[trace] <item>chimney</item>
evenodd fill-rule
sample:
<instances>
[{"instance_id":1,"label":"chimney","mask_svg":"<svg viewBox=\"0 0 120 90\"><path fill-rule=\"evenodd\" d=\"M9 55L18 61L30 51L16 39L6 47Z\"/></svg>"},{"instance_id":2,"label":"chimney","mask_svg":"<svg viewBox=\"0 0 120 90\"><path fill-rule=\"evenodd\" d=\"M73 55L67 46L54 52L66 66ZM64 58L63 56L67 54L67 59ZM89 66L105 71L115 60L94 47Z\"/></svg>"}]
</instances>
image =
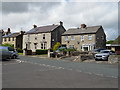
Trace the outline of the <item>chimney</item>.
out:
<instances>
[{"instance_id":1,"label":"chimney","mask_svg":"<svg viewBox=\"0 0 120 90\"><path fill-rule=\"evenodd\" d=\"M9 27L7 32L10 33L10 29Z\"/></svg>"},{"instance_id":2,"label":"chimney","mask_svg":"<svg viewBox=\"0 0 120 90\"><path fill-rule=\"evenodd\" d=\"M86 25L85 24L81 24L81 28L86 28Z\"/></svg>"},{"instance_id":3,"label":"chimney","mask_svg":"<svg viewBox=\"0 0 120 90\"><path fill-rule=\"evenodd\" d=\"M9 27L6 33L7 36L9 33L10 35L11 31Z\"/></svg>"},{"instance_id":4,"label":"chimney","mask_svg":"<svg viewBox=\"0 0 120 90\"><path fill-rule=\"evenodd\" d=\"M25 32L26 31L20 31L20 33L22 36Z\"/></svg>"},{"instance_id":5,"label":"chimney","mask_svg":"<svg viewBox=\"0 0 120 90\"><path fill-rule=\"evenodd\" d=\"M63 24L63 22L61 20L60 23L61 27Z\"/></svg>"},{"instance_id":6,"label":"chimney","mask_svg":"<svg viewBox=\"0 0 120 90\"><path fill-rule=\"evenodd\" d=\"M38 25L33 25L34 28L38 27L36 26Z\"/></svg>"}]
</instances>

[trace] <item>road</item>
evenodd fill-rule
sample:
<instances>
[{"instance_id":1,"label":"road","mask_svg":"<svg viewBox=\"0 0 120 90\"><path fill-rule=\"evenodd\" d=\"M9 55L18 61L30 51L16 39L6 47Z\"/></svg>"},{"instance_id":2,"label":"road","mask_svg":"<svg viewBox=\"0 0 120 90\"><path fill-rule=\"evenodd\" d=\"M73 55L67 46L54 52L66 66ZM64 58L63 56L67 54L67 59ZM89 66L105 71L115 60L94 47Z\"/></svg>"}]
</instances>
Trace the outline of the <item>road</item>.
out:
<instances>
[{"instance_id":1,"label":"road","mask_svg":"<svg viewBox=\"0 0 120 90\"><path fill-rule=\"evenodd\" d=\"M118 68L117 64L109 65L111 64L106 64L88 63L83 63L73 62L66 60L61 60L45 58L41 58L25 56L20 56L20 59L16 60L18 61L13 61L3 62L3 88L117 88L118 86Z\"/></svg>"}]
</instances>

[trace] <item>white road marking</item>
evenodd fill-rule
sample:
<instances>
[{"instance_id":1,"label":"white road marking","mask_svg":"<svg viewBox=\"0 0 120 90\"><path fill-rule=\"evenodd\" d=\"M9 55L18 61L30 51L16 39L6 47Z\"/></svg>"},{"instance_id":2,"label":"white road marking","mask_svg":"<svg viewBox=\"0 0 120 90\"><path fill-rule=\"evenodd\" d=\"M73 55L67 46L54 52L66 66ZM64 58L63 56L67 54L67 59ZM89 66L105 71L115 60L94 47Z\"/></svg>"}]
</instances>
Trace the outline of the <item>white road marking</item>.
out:
<instances>
[{"instance_id":1,"label":"white road marking","mask_svg":"<svg viewBox=\"0 0 120 90\"><path fill-rule=\"evenodd\" d=\"M66 68L54 66L43 64L34 63L34 62L25 61L15 60L19 63L9 63L12 64L16 64L24 62L27 63L36 64L37 66L37 64L41 66L48 67L49 67L49 69L39 70L40 71L45 71L59 69L64 69ZM92 74L95 75L103 77L109 77L113 78L117 78L119 77L112 76L108 76L101 74L89 72L85 72L80 70L75 70L78 72L80 72L92 75ZM66 69L72 71L74 69ZM5 64L3 65L7 65L9 64Z\"/></svg>"}]
</instances>

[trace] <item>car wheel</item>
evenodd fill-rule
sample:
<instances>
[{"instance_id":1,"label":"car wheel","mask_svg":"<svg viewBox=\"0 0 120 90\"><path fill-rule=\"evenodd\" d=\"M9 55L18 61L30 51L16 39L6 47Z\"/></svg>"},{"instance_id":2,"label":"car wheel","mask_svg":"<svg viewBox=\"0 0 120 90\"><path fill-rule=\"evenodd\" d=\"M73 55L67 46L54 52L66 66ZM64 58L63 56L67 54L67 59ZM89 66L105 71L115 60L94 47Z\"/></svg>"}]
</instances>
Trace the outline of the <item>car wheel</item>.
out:
<instances>
[{"instance_id":1,"label":"car wheel","mask_svg":"<svg viewBox=\"0 0 120 90\"><path fill-rule=\"evenodd\" d=\"M95 59L95 61L98 61L98 59Z\"/></svg>"},{"instance_id":2,"label":"car wheel","mask_svg":"<svg viewBox=\"0 0 120 90\"><path fill-rule=\"evenodd\" d=\"M14 55L13 54L12 59L16 59L16 55Z\"/></svg>"}]
</instances>

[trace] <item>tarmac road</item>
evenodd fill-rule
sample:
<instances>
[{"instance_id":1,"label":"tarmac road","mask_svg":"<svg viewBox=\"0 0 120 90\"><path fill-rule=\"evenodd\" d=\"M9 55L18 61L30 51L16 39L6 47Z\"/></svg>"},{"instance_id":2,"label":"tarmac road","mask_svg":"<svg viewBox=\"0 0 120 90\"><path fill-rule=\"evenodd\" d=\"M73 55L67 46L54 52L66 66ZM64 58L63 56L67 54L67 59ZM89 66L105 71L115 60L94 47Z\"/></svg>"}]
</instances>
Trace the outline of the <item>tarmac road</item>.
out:
<instances>
[{"instance_id":1,"label":"tarmac road","mask_svg":"<svg viewBox=\"0 0 120 90\"><path fill-rule=\"evenodd\" d=\"M20 56L20 59L17 60L13 62L9 61L10 62L4 62L2 66L3 66L3 71L2 75L3 79L3 83L2 84L3 88L118 88L118 79L117 77L118 73L117 69L118 71L117 65L100 64L92 63L79 63L61 60L55 60L44 58L40 58L24 56Z\"/></svg>"}]
</instances>

